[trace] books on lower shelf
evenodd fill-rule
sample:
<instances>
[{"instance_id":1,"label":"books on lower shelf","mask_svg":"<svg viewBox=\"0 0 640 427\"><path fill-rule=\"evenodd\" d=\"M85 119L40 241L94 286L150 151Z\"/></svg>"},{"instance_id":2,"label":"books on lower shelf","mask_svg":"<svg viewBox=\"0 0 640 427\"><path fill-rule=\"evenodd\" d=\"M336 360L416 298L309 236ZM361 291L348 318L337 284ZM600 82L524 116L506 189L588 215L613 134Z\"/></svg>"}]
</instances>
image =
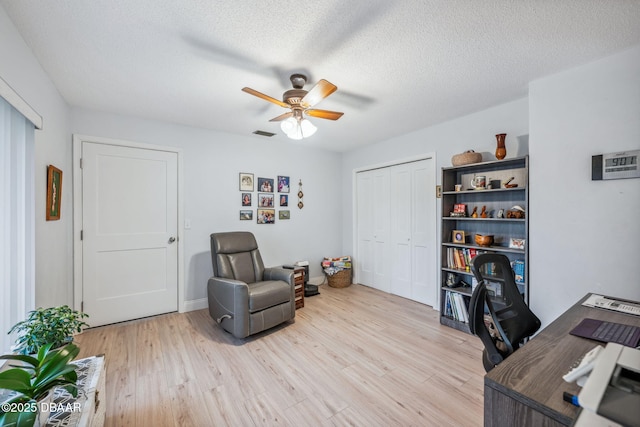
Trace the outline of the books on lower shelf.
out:
<instances>
[{"instance_id":1,"label":"books on lower shelf","mask_svg":"<svg viewBox=\"0 0 640 427\"><path fill-rule=\"evenodd\" d=\"M516 260L511 262L512 268L514 272L515 276L515 281L518 282L524 282L525 276L525 264L524 260Z\"/></svg>"},{"instance_id":2,"label":"books on lower shelf","mask_svg":"<svg viewBox=\"0 0 640 427\"><path fill-rule=\"evenodd\" d=\"M455 292L449 292L448 290L445 294L445 316L452 318L459 322L468 323L469 321L468 308L463 295L459 293Z\"/></svg>"},{"instance_id":3,"label":"books on lower shelf","mask_svg":"<svg viewBox=\"0 0 640 427\"><path fill-rule=\"evenodd\" d=\"M467 272L471 272L472 261L476 256L487 252L473 248L459 248L451 247L447 249L447 267L450 269L454 269ZM511 265L515 275L515 281L522 284L525 280L525 260L513 260ZM493 275L493 264L491 263L485 265L485 274L489 275Z\"/></svg>"}]
</instances>

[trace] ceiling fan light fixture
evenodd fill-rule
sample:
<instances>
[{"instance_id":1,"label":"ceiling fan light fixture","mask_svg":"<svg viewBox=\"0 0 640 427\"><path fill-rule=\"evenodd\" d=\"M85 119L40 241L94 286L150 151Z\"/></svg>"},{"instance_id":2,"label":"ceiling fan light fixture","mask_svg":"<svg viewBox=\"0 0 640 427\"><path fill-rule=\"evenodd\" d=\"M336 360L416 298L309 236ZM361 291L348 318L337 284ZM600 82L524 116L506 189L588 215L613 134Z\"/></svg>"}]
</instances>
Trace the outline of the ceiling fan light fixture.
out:
<instances>
[{"instance_id":1,"label":"ceiling fan light fixture","mask_svg":"<svg viewBox=\"0 0 640 427\"><path fill-rule=\"evenodd\" d=\"M302 119L300 122L300 127L304 138L310 137L311 136L317 131L317 127L307 119Z\"/></svg>"},{"instance_id":2,"label":"ceiling fan light fixture","mask_svg":"<svg viewBox=\"0 0 640 427\"><path fill-rule=\"evenodd\" d=\"M298 127L298 123L296 119L294 117L290 117L281 122L281 129L284 133L288 135L293 132L295 132L296 128Z\"/></svg>"},{"instance_id":3,"label":"ceiling fan light fixture","mask_svg":"<svg viewBox=\"0 0 640 427\"><path fill-rule=\"evenodd\" d=\"M312 136L317 130L317 127L307 119L303 119L291 117L281 122L281 128L284 133L291 139L298 140Z\"/></svg>"}]
</instances>

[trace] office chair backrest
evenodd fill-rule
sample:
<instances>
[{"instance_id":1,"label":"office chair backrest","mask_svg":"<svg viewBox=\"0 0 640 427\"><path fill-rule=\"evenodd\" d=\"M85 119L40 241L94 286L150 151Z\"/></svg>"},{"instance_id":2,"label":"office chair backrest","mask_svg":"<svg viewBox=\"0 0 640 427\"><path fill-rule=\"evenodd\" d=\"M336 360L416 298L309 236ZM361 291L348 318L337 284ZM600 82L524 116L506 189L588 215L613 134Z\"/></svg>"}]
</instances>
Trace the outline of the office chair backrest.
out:
<instances>
[{"instance_id":1,"label":"office chair backrest","mask_svg":"<svg viewBox=\"0 0 640 427\"><path fill-rule=\"evenodd\" d=\"M226 232L222 233L214 233L210 235L211 241L211 250L214 276L219 277L238 280L248 283L253 283L263 280L264 266L258 247L256 240L253 234L249 232Z\"/></svg>"},{"instance_id":2,"label":"office chair backrest","mask_svg":"<svg viewBox=\"0 0 640 427\"><path fill-rule=\"evenodd\" d=\"M541 322L529 308L526 304L515 282L514 274L509 260L505 255L492 253L477 255L473 261L473 272L478 283L472 295L470 305L470 328L473 334L479 336L485 346L483 359L487 372L520 347L521 342L535 333L541 327ZM495 298L489 295L487 288L487 283L497 283L502 291L502 296ZM484 321L485 305L492 319L495 329L493 338ZM491 275L487 274L487 264L492 264Z\"/></svg>"}]
</instances>

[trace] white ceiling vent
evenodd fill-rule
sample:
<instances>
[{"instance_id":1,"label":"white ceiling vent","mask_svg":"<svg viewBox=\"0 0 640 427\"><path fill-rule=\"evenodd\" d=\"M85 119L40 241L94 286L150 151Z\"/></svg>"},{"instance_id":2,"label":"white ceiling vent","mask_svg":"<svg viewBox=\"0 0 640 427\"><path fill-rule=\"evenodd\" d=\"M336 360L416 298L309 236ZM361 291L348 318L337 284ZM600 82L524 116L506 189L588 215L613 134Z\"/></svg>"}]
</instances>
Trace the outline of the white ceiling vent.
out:
<instances>
[{"instance_id":1,"label":"white ceiling vent","mask_svg":"<svg viewBox=\"0 0 640 427\"><path fill-rule=\"evenodd\" d=\"M273 133L265 131L259 130L257 130L252 133L254 134L267 137L271 137L275 135L275 133Z\"/></svg>"}]
</instances>

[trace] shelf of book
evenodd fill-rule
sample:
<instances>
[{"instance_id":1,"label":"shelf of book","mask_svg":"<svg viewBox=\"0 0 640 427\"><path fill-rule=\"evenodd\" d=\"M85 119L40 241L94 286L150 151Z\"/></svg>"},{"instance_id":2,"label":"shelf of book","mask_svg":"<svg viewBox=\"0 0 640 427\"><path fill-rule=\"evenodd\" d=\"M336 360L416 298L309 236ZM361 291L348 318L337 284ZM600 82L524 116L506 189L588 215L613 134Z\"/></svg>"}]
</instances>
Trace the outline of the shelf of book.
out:
<instances>
[{"instance_id":1,"label":"shelf of book","mask_svg":"<svg viewBox=\"0 0 640 427\"><path fill-rule=\"evenodd\" d=\"M527 304L529 294L528 271L528 156L518 158L487 162L457 167L442 167L441 278L442 287L440 300L441 323L469 333L469 328L463 313L453 312L453 308L467 308L475 279L471 270L472 259L479 254L487 252L501 253L508 257L516 274L518 286ZM493 188L478 190L471 188L471 183L477 176L484 176ZM482 246L475 244L475 234L493 235L493 244L489 246ZM499 284L495 284L496 302L500 303L500 295ZM506 182L518 186L507 188L503 187ZM461 283L468 285L463 287L453 287ZM461 186L460 191L454 191L456 186Z\"/></svg>"}]
</instances>

